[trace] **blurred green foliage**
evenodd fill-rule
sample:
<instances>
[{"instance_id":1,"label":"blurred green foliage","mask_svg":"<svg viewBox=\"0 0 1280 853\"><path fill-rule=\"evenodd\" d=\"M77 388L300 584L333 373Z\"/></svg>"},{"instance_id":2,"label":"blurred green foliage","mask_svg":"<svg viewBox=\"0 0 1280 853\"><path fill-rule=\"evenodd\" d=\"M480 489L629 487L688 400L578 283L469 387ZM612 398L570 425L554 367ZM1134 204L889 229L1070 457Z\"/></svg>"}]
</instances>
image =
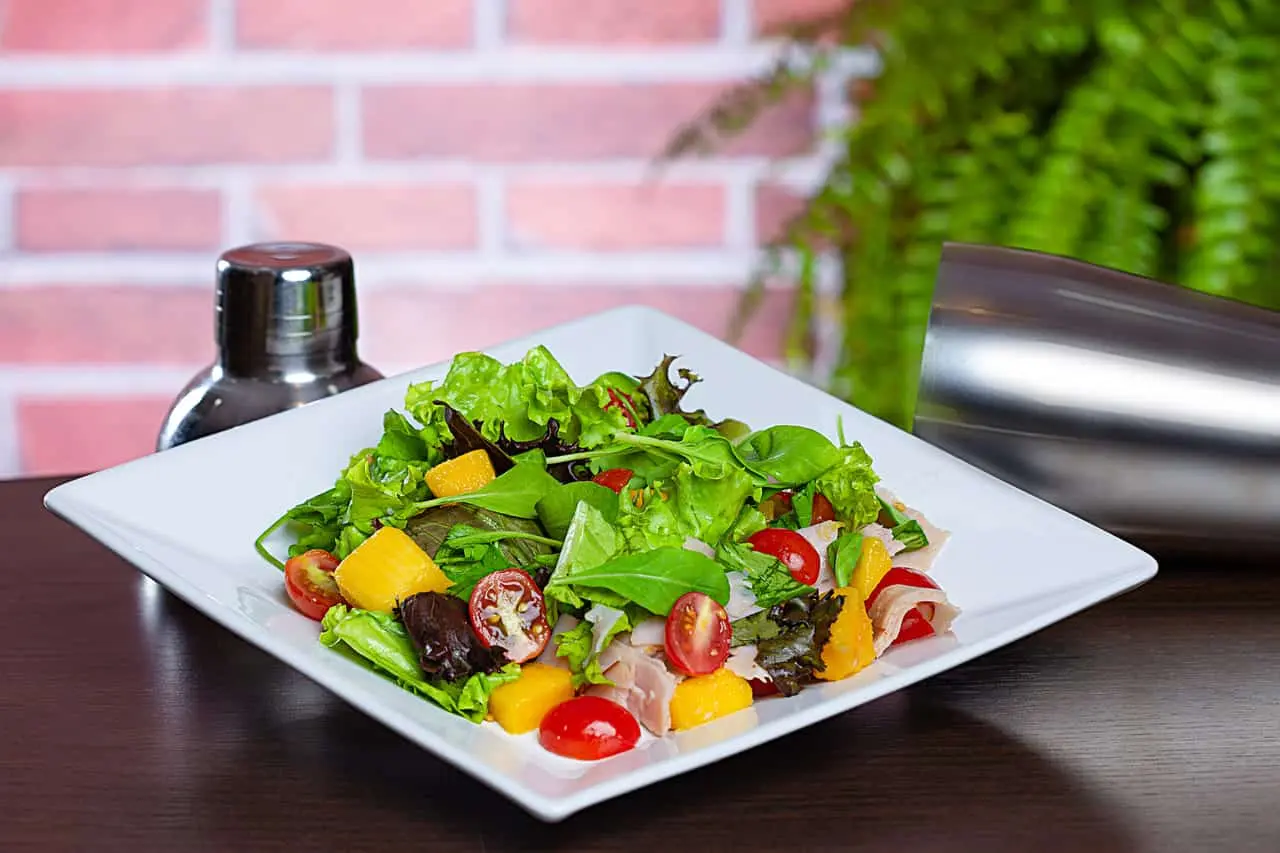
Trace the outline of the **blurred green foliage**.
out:
<instances>
[{"instance_id":1,"label":"blurred green foliage","mask_svg":"<svg viewBox=\"0 0 1280 853\"><path fill-rule=\"evenodd\" d=\"M802 72L785 59L761 79L731 92L676 137L667 154L677 156L713 149L822 68L841 47L872 45L882 59L879 77L855 87L856 119L836 131L840 155L819 190L772 245L741 306L738 327L754 307L764 280L779 274L784 256L799 254L792 275L798 294L787 350L793 361L811 358L817 257L832 251L840 258L842 341L831 389L865 410L904 427L910 425L922 346L942 242L952 240L1014 246L1069 256L1269 307L1280 306L1280 0L857 0L837 16L797 24L786 36L818 61Z\"/></svg>"}]
</instances>

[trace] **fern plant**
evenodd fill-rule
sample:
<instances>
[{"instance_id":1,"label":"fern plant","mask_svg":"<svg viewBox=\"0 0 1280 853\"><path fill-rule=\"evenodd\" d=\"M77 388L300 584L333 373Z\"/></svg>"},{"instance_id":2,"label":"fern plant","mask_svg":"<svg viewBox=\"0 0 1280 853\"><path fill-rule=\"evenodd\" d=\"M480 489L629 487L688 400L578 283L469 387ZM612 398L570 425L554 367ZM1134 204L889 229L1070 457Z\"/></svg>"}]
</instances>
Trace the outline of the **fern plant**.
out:
<instances>
[{"instance_id":1,"label":"fern plant","mask_svg":"<svg viewBox=\"0 0 1280 853\"><path fill-rule=\"evenodd\" d=\"M804 72L782 59L771 73L731 91L676 136L667 154L677 156L714 148L813 75L841 47L871 45L880 54L881 72L854 95L856 119L835 131L839 155L819 188L771 245L740 306L735 328L751 313L766 279L779 275L785 257L798 257L790 277L798 291L786 351L796 362L811 359L816 273L820 257L834 253L840 270L841 343L830 383L833 391L874 414L905 427L912 421L919 361L942 242L952 240L1008 245L1065 255L1269 307L1280 306L1280 4L1273 0L970 0L958 4L913 0L855 0L838 15L793 26L785 57L800 49L817 60Z\"/></svg>"}]
</instances>

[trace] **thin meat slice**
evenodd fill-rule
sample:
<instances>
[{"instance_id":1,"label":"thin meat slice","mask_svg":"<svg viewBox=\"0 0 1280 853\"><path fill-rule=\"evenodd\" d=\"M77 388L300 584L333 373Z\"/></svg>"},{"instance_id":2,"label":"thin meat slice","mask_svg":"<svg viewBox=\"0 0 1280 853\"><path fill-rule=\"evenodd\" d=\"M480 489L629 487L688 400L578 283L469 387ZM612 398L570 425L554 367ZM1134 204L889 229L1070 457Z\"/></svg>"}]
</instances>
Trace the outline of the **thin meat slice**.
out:
<instances>
[{"instance_id":1,"label":"thin meat slice","mask_svg":"<svg viewBox=\"0 0 1280 853\"><path fill-rule=\"evenodd\" d=\"M840 535L842 524L834 521L826 521L796 530L818 553L820 558L820 570L815 586L819 593L825 593L835 588L835 578L832 566L828 557L828 548Z\"/></svg>"},{"instance_id":2,"label":"thin meat slice","mask_svg":"<svg viewBox=\"0 0 1280 853\"><path fill-rule=\"evenodd\" d=\"M949 602L945 593L939 589L900 585L893 585L885 588L876 596L868 612L873 628L873 644L877 658L890 647L900 632L903 620L913 608L919 607L921 613L930 623L936 633L941 634L949 630L960 610Z\"/></svg>"},{"instance_id":3,"label":"thin meat slice","mask_svg":"<svg viewBox=\"0 0 1280 853\"><path fill-rule=\"evenodd\" d=\"M628 709L643 725L657 736L664 736L671 727L670 704L677 682L676 676L670 672L662 661L625 642L615 640L600 654L599 663L604 674L613 685L594 685L586 693L611 700Z\"/></svg>"},{"instance_id":4,"label":"thin meat slice","mask_svg":"<svg viewBox=\"0 0 1280 853\"><path fill-rule=\"evenodd\" d=\"M950 537L950 532L934 525L926 519L922 513L904 504L888 489L877 486L876 491L879 496L898 507L907 518L917 521L924 532L929 544L923 548L912 551L889 552L894 555L892 565L924 572L928 572L945 544Z\"/></svg>"},{"instance_id":5,"label":"thin meat slice","mask_svg":"<svg viewBox=\"0 0 1280 853\"><path fill-rule=\"evenodd\" d=\"M753 614L763 609L756 602L756 597L751 589L746 577L742 572L726 572L726 575L730 589L730 596L725 608L727 614L731 620L737 620Z\"/></svg>"},{"instance_id":6,"label":"thin meat slice","mask_svg":"<svg viewBox=\"0 0 1280 853\"><path fill-rule=\"evenodd\" d=\"M859 531L864 537L879 539L885 547L887 552L891 557L904 550L904 544L893 538L892 530L876 522L870 522Z\"/></svg>"},{"instance_id":7,"label":"thin meat slice","mask_svg":"<svg viewBox=\"0 0 1280 853\"><path fill-rule=\"evenodd\" d=\"M772 681L772 676L762 667L757 662L758 648L753 644L733 648L725 661L725 668L745 679L767 682Z\"/></svg>"}]
</instances>

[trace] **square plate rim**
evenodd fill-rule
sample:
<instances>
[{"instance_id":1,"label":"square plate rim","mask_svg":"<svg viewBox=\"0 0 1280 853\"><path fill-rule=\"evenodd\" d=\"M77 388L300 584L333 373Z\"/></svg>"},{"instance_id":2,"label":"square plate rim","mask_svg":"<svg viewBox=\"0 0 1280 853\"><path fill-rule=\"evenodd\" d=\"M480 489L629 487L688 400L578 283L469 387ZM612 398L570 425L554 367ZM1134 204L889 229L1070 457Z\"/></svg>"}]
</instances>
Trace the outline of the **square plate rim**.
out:
<instances>
[{"instance_id":1,"label":"square plate rim","mask_svg":"<svg viewBox=\"0 0 1280 853\"><path fill-rule=\"evenodd\" d=\"M50 512L89 534L140 572L224 628L312 680L357 709L545 821L558 822L583 809L756 747L957 667L1148 582L1159 572L1156 558L1132 544L933 445L902 429L903 435L984 477L1018 493L1021 497L1078 520L1094 534L1127 545L1132 560L1117 566L1106 575L1058 592L1060 598L1073 591L1078 594L990 636L955 647L944 654L885 675L875 683L755 726L748 745L728 739L639 768L560 797L545 796L518 778L487 770L460 748L378 702L374 696L333 671L304 658L287 643L277 642L258 624L221 605L214 606L203 600L200 586L128 540L102 511L79 499L86 483L154 459L152 454L60 483L45 493L42 503ZM718 338L666 313L645 305L623 305L562 322L484 347L480 351L521 343L532 345L536 338L614 317L647 316L722 344ZM226 435L267 421L285 418L330 404L363 390L359 388L237 427L194 443L171 449L166 454L203 450ZM450 363L448 359L386 376L381 382L402 382L414 375L437 370ZM757 365L792 383L809 384L760 360ZM831 398L826 389L808 385Z\"/></svg>"}]
</instances>

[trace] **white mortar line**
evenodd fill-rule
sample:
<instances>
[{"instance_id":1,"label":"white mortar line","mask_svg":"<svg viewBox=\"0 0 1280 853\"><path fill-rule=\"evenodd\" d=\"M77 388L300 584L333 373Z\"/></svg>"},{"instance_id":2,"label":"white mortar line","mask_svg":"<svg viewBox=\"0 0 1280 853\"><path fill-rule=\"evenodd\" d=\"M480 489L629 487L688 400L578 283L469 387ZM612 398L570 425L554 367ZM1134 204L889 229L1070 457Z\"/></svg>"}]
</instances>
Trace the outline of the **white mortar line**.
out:
<instances>
[{"instance_id":1,"label":"white mortar line","mask_svg":"<svg viewBox=\"0 0 1280 853\"><path fill-rule=\"evenodd\" d=\"M18 425L16 401L9 395L0 393L0 478L17 477L22 473L20 446L20 433Z\"/></svg>"},{"instance_id":2,"label":"white mortar line","mask_svg":"<svg viewBox=\"0 0 1280 853\"><path fill-rule=\"evenodd\" d=\"M725 244L732 249L752 249L756 246L755 233L755 222L756 210L754 190L756 183L751 177L738 174L725 181Z\"/></svg>"},{"instance_id":3,"label":"white mortar line","mask_svg":"<svg viewBox=\"0 0 1280 853\"><path fill-rule=\"evenodd\" d=\"M682 251L664 250L606 253L522 253L515 255L468 253L367 253L353 250L359 268L362 293L388 286L418 282L459 281L475 286L516 281L534 286L582 282L604 286L646 284L696 288L745 282L759 260L758 252L751 248L735 251ZM0 258L0 290L43 286L52 282L89 287L105 284L166 287L210 287L214 252L186 254L73 254ZM250 235L229 235L228 243L241 242Z\"/></svg>"},{"instance_id":4,"label":"white mortar line","mask_svg":"<svg viewBox=\"0 0 1280 853\"><path fill-rule=\"evenodd\" d=\"M478 234L478 250L481 255L497 258L503 254L509 243L506 226L505 193L505 182L502 175L496 171L487 171L477 176L475 184L476 190L476 211Z\"/></svg>"},{"instance_id":5,"label":"white mortar line","mask_svg":"<svg viewBox=\"0 0 1280 853\"><path fill-rule=\"evenodd\" d=\"M350 168L359 166L362 162L363 141L362 136L362 95L360 87L354 83L344 82L335 87L334 135L334 159L337 164Z\"/></svg>"},{"instance_id":6,"label":"white mortar line","mask_svg":"<svg viewBox=\"0 0 1280 853\"><path fill-rule=\"evenodd\" d=\"M739 47L719 45L662 49L577 50L515 47L455 53L428 53L326 54L323 58L287 53L218 54L198 53L159 57L29 57L0 59L0 87L17 89L82 88L109 88L152 85L162 79L169 85L330 85L344 80L369 85L400 85L466 83L486 85L537 82L592 83L660 83L723 82L755 74L772 66L778 53L775 45L761 43ZM871 52L857 49L845 61L846 67L870 72L878 66Z\"/></svg>"},{"instance_id":7,"label":"white mortar line","mask_svg":"<svg viewBox=\"0 0 1280 853\"><path fill-rule=\"evenodd\" d=\"M47 399L65 397L128 397L176 394L202 365L195 364L183 367L167 367L128 365L75 364L51 366L7 366L0 370L0 398Z\"/></svg>"},{"instance_id":8,"label":"white mortar line","mask_svg":"<svg viewBox=\"0 0 1280 853\"><path fill-rule=\"evenodd\" d=\"M475 0L473 7L474 44L478 51L491 51L497 49L505 42L508 15L507 0Z\"/></svg>"},{"instance_id":9,"label":"white mortar line","mask_svg":"<svg viewBox=\"0 0 1280 853\"><path fill-rule=\"evenodd\" d=\"M752 25L751 0L721 0L721 44L738 48L749 44L752 39Z\"/></svg>"},{"instance_id":10,"label":"white mortar line","mask_svg":"<svg viewBox=\"0 0 1280 853\"><path fill-rule=\"evenodd\" d=\"M222 184L222 245L229 247L243 245L256 239L255 207L251 182L239 176L231 175ZM212 280L214 264L212 257L204 259L205 271L202 279L206 284Z\"/></svg>"},{"instance_id":11,"label":"white mortar line","mask_svg":"<svg viewBox=\"0 0 1280 853\"><path fill-rule=\"evenodd\" d=\"M117 186L121 184L215 188L231 177L248 181L293 182L381 182L474 180L494 168L495 164L475 161L443 160L435 161L370 161L343 163L286 164L198 164L179 166L149 165L130 167L19 167L0 168L0 180L6 176L29 186ZM721 180L743 174L758 180L766 175L803 186L812 182L825 165L820 157L808 156L771 161L765 157L723 158L689 158L673 161L656 170L651 159L642 158L569 162L548 161L498 164L506 175L515 179L536 178L591 181L684 180Z\"/></svg>"},{"instance_id":12,"label":"white mortar line","mask_svg":"<svg viewBox=\"0 0 1280 853\"><path fill-rule=\"evenodd\" d=\"M207 21L210 50L218 54L225 54L234 52L236 39L235 0L210 0Z\"/></svg>"}]
</instances>

